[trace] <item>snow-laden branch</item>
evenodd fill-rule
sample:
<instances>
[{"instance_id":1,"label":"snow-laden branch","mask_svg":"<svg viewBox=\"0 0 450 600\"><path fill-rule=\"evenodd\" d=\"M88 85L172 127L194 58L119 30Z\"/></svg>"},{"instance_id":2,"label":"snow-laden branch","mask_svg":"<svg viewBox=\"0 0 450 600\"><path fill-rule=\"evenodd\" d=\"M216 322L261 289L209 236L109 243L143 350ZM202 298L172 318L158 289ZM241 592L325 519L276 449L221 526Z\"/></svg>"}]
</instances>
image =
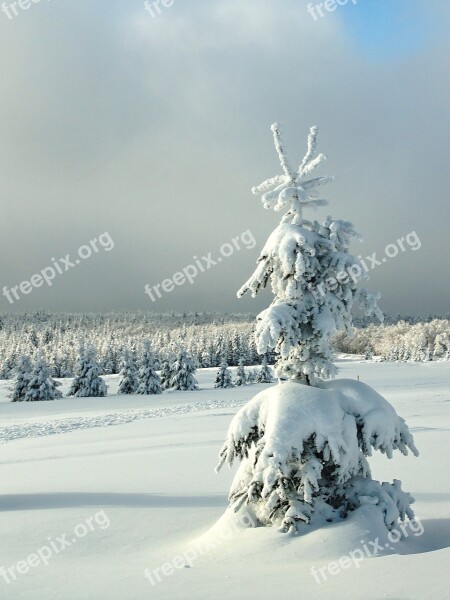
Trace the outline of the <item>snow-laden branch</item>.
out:
<instances>
[{"instance_id":1,"label":"snow-laden branch","mask_svg":"<svg viewBox=\"0 0 450 600\"><path fill-rule=\"evenodd\" d=\"M334 177L319 177L303 181L303 178L319 166L327 157L323 154L315 155L317 143L317 127L312 127L308 136L308 144L307 151L297 172L292 169L286 154L281 138L279 125L275 122L271 127L273 134L275 146L284 174L273 177L252 188L254 194L262 194L262 201L265 208L272 208L279 210L285 208L289 210L288 214L294 223L302 214L302 209L306 207L315 208L323 206L328 202L324 199L317 199L315 188L333 181Z\"/></svg>"},{"instance_id":2,"label":"snow-laden branch","mask_svg":"<svg viewBox=\"0 0 450 600\"><path fill-rule=\"evenodd\" d=\"M351 238L360 237L350 221L334 220L328 217L322 225L317 222L303 222L302 226L283 221L272 233L261 251L256 270L238 292L238 298L249 291L253 297L270 283L275 297L270 307L259 314L255 331L255 339L258 352L262 354L274 349L281 357L276 370L279 375L297 372L325 377L335 374L330 347L330 338L338 330L343 329L351 334L351 312L355 301L359 303L367 316L373 314L382 320L382 314L377 304L377 295L359 288L359 280L364 273L357 258L347 252Z\"/></svg>"},{"instance_id":3,"label":"snow-laden branch","mask_svg":"<svg viewBox=\"0 0 450 600\"><path fill-rule=\"evenodd\" d=\"M278 510L282 527L288 528L297 521L309 521L314 511L326 510L332 512L333 498L339 498L343 505L347 503L353 507L365 503L380 504L384 511L386 524L389 528L400 518L413 515L409 507L413 499L401 490L398 483L381 485L370 479L370 471L366 458L375 449L391 458L395 449L407 455L409 448L417 457L418 453L408 428L389 403L372 389L359 382L339 379L336 383L325 382L314 388L292 382L261 392L236 414L231 423L225 443L220 453L219 470L225 462L232 465L235 458L246 460L236 474L230 492L230 502L238 506L243 502L253 502L256 496L260 498L258 513L260 520L276 521L275 516ZM325 478L328 482L325 497L323 490Z\"/></svg>"},{"instance_id":4,"label":"snow-laden branch","mask_svg":"<svg viewBox=\"0 0 450 600\"><path fill-rule=\"evenodd\" d=\"M315 154L317 143L317 138L318 130L317 126L312 126L309 131L307 142L307 151L298 170L299 175L302 176L305 168L310 162Z\"/></svg>"},{"instance_id":5,"label":"snow-laden branch","mask_svg":"<svg viewBox=\"0 0 450 600\"><path fill-rule=\"evenodd\" d=\"M286 176L292 181L294 181L296 177L296 173L292 169L289 164L287 157L282 144L279 126L276 122L270 127L273 133L274 143L279 157L280 163Z\"/></svg>"}]
</instances>

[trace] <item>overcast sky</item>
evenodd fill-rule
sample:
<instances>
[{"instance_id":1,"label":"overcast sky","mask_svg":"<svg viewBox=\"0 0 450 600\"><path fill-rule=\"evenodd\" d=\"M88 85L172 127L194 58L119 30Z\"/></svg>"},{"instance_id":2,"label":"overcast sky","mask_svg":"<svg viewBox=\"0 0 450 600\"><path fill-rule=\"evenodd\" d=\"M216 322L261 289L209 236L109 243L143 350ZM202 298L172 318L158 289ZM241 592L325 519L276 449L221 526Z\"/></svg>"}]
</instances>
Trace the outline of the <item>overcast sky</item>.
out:
<instances>
[{"instance_id":1,"label":"overcast sky","mask_svg":"<svg viewBox=\"0 0 450 600\"><path fill-rule=\"evenodd\" d=\"M264 209L258 197L251 195L251 187L280 172L271 137L270 123L280 121L292 163L302 159L309 126L320 126L319 149L329 156L320 174L334 174L338 180L325 190L331 205L311 216L350 219L365 238L354 246L354 254L383 256L385 246L415 230L422 247L416 251L407 248L372 271L369 286L382 292L381 308L392 313L443 313L449 311L449 231L448 162L450 86L449 42L450 6L445 0L352 0L321 16L314 1L310 13L304 0L174 0L173 6L146 11L142 0L41 0L15 15L8 0L0 17L0 119L1 147L0 287L13 288L52 264L51 258L77 257L78 248L107 231L115 246L108 251L104 248L63 273L10 303L5 295L0 296L0 311L105 311L110 309L256 311L267 305L271 297L237 300L236 291L251 273L259 251L281 215ZM193 284L180 285L154 302L144 293L144 284L157 285L205 254L217 257L221 246L249 229L257 245L242 249L199 275Z\"/></svg>"}]
</instances>

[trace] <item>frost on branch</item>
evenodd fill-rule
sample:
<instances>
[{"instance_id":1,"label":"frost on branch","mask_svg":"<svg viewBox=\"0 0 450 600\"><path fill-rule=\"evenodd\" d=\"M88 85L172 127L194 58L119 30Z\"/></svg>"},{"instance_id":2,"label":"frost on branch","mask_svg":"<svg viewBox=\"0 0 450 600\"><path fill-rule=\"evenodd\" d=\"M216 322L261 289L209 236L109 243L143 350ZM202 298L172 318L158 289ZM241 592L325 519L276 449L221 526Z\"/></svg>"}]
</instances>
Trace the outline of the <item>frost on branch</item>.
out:
<instances>
[{"instance_id":1,"label":"frost on branch","mask_svg":"<svg viewBox=\"0 0 450 600\"><path fill-rule=\"evenodd\" d=\"M289 220L290 216L295 216L295 221L301 220L301 208L305 206L316 207L328 204L326 200L317 198L317 188L326 183L333 181L333 177L318 177L310 179L303 179L326 159L326 155L320 154L314 158L317 140L318 127L312 127L308 137L308 147L307 152L298 170L294 171L289 164L281 139L279 125L276 123L271 126L275 145L284 174L269 179L252 189L254 194L263 193L262 200L265 208L273 208L278 211L285 207L289 208L289 212L284 219Z\"/></svg>"},{"instance_id":2,"label":"frost on branch","mask_svg":"<svg viewBox=\"0 0 450 600\"><path fill-rule=\"evenodd\" d=\"M417 456L417 450L407 426L387 401L369 387L359 382L348 380L340 380L311 387L292 381L261 392L237 413L231 423L225 443L220 454L219 470L225 462L231 466L235 458L241 459L242 463L234 479L229 496L231 505L237 510L243 503L252 505L256 515L262 525L278 525L283 531L296 530L301 522L309 523L317 517L334 520L367 503L378 505L383 514L386 526L391 529L398 520L414 516L410 506L413 501L410 495L402 491L399 482L381 484L371 479L369 466L366 459L376 449L391 458L395 449L406 455L410 449Z\"/></svg>"}]
</instances>

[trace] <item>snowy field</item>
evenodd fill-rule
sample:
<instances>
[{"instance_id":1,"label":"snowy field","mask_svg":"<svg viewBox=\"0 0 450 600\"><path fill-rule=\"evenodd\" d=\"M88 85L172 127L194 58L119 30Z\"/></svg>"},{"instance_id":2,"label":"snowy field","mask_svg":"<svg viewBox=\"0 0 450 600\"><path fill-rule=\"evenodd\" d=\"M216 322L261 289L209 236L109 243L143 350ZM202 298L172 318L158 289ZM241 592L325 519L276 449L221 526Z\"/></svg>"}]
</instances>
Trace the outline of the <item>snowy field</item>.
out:
<instances>
[{"instance_id":1,"label":"snowy field","mask_svg":"<svg viewBox=\"0 0 450 600\"><path fill-rule=\"evenodd\" d=\"M51 402L11 404L7 398L7 382L0 381L1 502L0 599L5 600L137 600L153 598L164 600L263 600L282 599L371 600L444 600L450 598L449 562L450 558L450 363L368 363L349 358L338 362L340 377L359 378L382 394L408 422L421 454L418 459L399 455L390 460L380 454L369 459L374 477L383 481L399 478L416 499L414 509L422 527L406 528L403 541L388 540L368 507L360 508L346 521L290 538L270 528L238 529L225 519L207 534L224 513L233 472L224 468L218 476L213 472L231 417L240 406L265 386L255 385L227 390L213 390L214 369L204 369L197 373L201 389L195 392L173 392L158 396L109 396L105 398L65 398ZM106 377L112 395L117 387L117 375ZM68 390L69 380L63 380L63 391Z\"/></svg>"}]
</instances>

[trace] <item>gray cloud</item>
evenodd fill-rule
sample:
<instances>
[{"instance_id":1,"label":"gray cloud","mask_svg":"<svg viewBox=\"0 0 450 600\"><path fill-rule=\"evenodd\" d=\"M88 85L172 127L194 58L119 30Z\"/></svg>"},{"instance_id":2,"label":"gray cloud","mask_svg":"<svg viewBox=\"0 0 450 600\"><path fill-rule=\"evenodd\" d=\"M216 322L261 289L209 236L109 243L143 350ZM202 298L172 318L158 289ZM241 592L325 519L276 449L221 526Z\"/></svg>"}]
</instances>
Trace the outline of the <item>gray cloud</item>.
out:
<instances>
[{"instance_id":1,"label":"gray cloud","mask_svg":"<svg viewBox=\"0 0 450 600\"><path fill-rule=\"evenodd\" d=\"M353 220L366 239L354 253L369 254L415 229L423 243L420 251L404 253L373 272L370 285L382 291L384 309L393 312L442 312L448 310L448 203L445 191L449 88L449 45L437 25L449 17L448 8L437 1L423 3L431 36L409 55L376 61L364 54L346 27L342 9L315 23L305 11L306 2L265 0L177 1L153 20L139 0L118 2L54 0L37 4L11 21L0 14L0 99L1 169L2 175L0 237L2 243L0 284L12 287L48 265L50 257L63 256L107 230L116 243L113 251L96 255L56 280L52 288L40 288L11 306L0 296L0 310L99 310L117 308L161 310L198 309L244 311L261 309L271 296L258 300L236 299L235 291L251 272L259 250L280 216L263 210L259 200L250 193L251 186L279 171L268 127L275 119L282 123L293 160L302 156L308 127L315 123L321 128L320 147L330 158L323 171L337 176L337 182L326 190L332 216ZM144 295L144 284L155 285L189 263L194 255L217 253L219 246L248 228L255 234L257 247L237 253L197 278L195 284L179 287L155 304Z\"/></svg>"}]
</instances>

